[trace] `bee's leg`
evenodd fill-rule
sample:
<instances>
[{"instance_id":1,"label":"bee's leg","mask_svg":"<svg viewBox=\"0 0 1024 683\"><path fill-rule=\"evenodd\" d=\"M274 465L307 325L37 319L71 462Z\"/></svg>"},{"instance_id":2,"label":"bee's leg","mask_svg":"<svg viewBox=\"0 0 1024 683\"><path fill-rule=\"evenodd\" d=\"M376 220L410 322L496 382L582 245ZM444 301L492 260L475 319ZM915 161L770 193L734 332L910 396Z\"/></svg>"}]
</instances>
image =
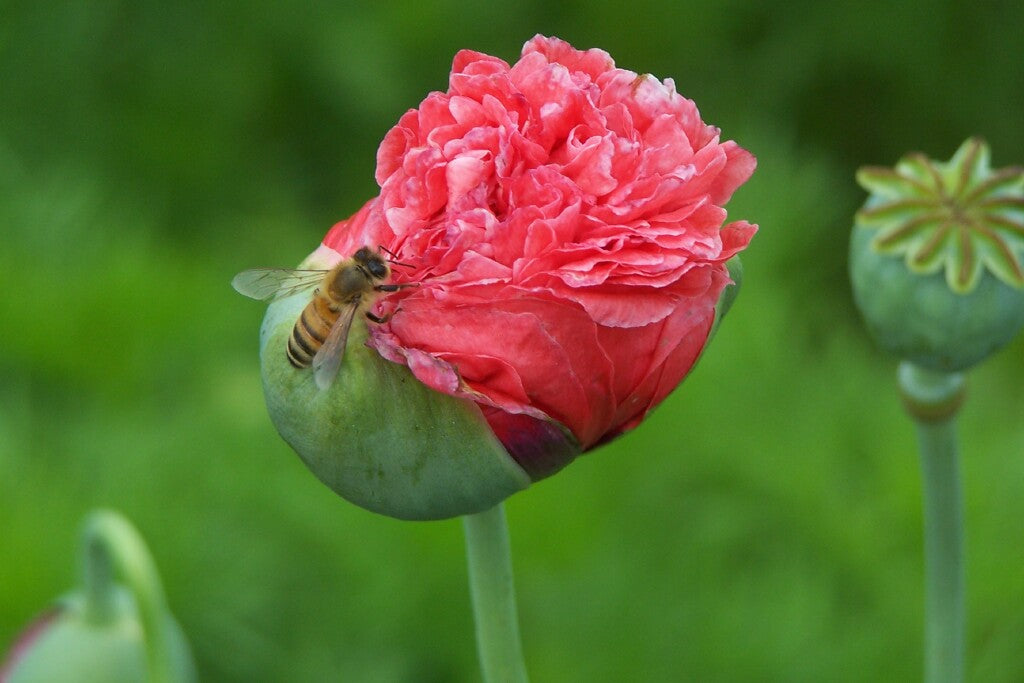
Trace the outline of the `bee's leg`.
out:
<instances>
[{"instance_id":1,"label":"bee's leg","mask_svg":"<svg viewBox=\"0 0 1024 683\"><path fill-rule=\"evenodd\" d=\"M373 322L378 324L382 324L388 322L393 316L397 312L397 308L396 310L390 313L383 316L378 316L368 311L365 314L367 318Z\"/></svg>"},{"instance_id":2,"label":"bee's leg","mask_svg":"<svg viewBox=\"0 0 1024 683\"><path fill-rule=\"evenodd\" d=\"M403 283L399 284L382 284L374 286L374 290L380 292L394 292L405 288L417 286L420 284L418 283Z\"/></svg>"}]
</instances>

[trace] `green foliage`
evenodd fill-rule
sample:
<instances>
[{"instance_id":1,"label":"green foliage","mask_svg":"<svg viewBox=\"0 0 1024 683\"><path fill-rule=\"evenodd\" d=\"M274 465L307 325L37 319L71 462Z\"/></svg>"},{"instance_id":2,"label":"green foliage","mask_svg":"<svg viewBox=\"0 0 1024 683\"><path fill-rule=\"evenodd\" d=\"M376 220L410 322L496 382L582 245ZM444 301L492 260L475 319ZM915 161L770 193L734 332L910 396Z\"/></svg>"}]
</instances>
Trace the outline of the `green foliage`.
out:
<instances>
[{"instance_id":1,"label":"green foliage","mask_svg":"<svg viewBox=\"0 0 1024 683\"><path fill-rule=\"evenodd\" d=\"M922 593L919 478L912 431L897 402L894 362L873 350L852 307L846 263L850 221L865 196L852 180L859 165L889 165L912 148L941 157L970 134L985 136L999 165L1024 161L1021 5L1002 3L834 3L522 2L496 6L458 0L317 6L288 2L5 3L0 30L0 646L73 582L74 537L87 510L100 506L121 509L147 538L205 681L478 681L459 522L400 523L347 505L316 480L273 430L260 395L257 330L264 308L238 297L227 283L248 266L292 266L312 250L331 223L350 215L373 191L374 149L388 127L430 89L443 88L452 54L465 46L514 60L522 43L538 31L607 50L626 68L672 78L708 119L759 157L760 169L729 205L730 215L762 224L744 260L744 289L694 375L643 427L510 499L508 508L527 661L534 681L815 681L912 680L920 675ZM1020 339L975 372L963 417L969 571L968 677L987 682L1024 680L1020 521L1024 512L1021 407L1024 403L1024 348Z\"/></svg>"}]
</instances>

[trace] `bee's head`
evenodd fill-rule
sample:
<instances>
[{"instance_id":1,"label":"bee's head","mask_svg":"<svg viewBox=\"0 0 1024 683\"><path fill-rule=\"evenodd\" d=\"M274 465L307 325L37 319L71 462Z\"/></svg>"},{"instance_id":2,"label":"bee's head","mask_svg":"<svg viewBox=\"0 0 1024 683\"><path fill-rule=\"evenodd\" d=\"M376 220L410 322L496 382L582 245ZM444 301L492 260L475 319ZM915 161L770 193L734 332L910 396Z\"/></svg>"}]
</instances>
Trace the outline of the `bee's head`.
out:
<instances>
[{"instance_id":1,"label":"bee's head","mask_svg":"<svg viewBox=\"0 0 1024 683\"><path fill-rule=\"evenodd\" d=\"M364 246L353 255L353 259L367 271L372 278L379 279L384 279L388 277L389 273L389 268L385 260L377 253L372 250L368 247Z\"/></svg>"}]
</instances>

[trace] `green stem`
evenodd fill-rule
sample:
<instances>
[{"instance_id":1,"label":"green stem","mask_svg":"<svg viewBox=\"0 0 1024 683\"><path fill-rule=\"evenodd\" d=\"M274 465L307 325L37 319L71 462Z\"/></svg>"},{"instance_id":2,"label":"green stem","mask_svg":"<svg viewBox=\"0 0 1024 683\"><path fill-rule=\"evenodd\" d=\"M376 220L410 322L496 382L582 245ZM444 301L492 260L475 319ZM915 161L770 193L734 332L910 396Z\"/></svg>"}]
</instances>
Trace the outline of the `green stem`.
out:
<instances>
[{"instance_id":1,"label":"green stem","mask_svg":"<svg viewBox=\"0 0 1024 683\"><path fill-rule=\"evenodd\" d=\"M489 510L464 517L469 579L476 629L478 653L485 683L526 683L528 679L520 640L514 590L509 539L503 503Z\"/></svg>"},{"instance_id":2,"label":"green stem","mask_svg":"<svg viewBox=\"0 0 1024 683\"><path fill-rule=\"evenodd\" d=\"M928 372L910 365L900 369L900 380L909 412L915 421L919 443L922 474L925 568L925 683L958 683L963 680L965 617L965 590L963 506L958 457L956 411L963 394L963 376ZM935 413L934 406L953 405L952 409Z\"/></svg>"},{"instance_id":3,"label":"green stem","mask_svg":"<svg viewBox=\"0 0 1024 683\"><path fill-rule=\"evenodd\" d=\"M85 525L82 537L83 556L82 571L85 594L85 618L94 623L102 623L115 617L118 589L114 579L115 573L126 583L135 601L144 633L146 648L148 680L158 683L165 683L174 680L164 592L154 563L144 541L132 525L119 515L110 511L96 511L90 516Z\"/></svg>"}]
</instances>

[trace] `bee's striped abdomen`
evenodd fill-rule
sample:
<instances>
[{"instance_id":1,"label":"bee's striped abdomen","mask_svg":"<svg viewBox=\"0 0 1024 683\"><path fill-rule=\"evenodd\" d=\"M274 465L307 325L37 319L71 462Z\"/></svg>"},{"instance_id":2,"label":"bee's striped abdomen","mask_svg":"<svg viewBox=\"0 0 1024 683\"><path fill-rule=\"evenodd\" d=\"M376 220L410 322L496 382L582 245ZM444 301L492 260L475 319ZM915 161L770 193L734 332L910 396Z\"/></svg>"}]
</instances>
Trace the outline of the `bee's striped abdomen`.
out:
<instances>
[{"instance_id":1,"label":"bee's striped abdomen","mask_svg":"<svg viewBox=\"0 0 1024 683\"><path fill-rule=\"evenodd\" d=\"M304 308L290 335L286 350L286 354L291 364L297 368L309 367L314 356L324 343L332 327L338 318L338 313L332 309L327 298L317 290L314 294L312 301Z\"/></svg>"}]
</instances>

